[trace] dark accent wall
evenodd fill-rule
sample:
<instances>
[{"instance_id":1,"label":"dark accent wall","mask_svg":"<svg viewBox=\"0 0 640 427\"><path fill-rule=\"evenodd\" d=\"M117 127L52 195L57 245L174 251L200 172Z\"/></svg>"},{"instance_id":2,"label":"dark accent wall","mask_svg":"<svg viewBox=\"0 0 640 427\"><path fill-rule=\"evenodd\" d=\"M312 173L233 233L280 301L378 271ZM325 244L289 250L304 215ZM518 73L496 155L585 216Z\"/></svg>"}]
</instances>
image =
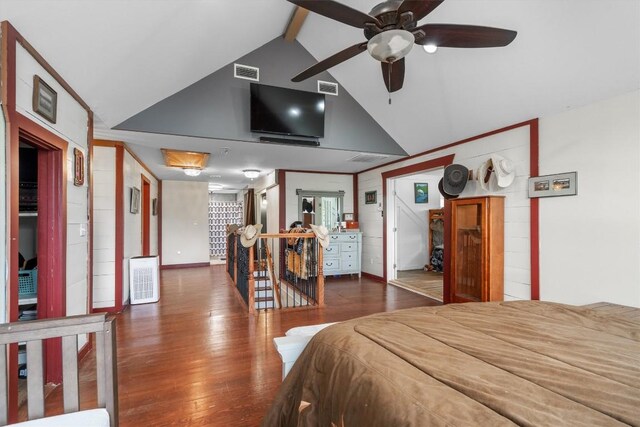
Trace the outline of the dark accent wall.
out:
<instances>
[{"instance_id":1,"label":"dark accent wall","mask_svg":"<svg viewBox=\"0 0 640 427\"><path fill-rule=\"evenodd\" d=\"M189 136L256 142L261 134L250 133L250 104L249 81L233 78L233 62L206 77L117 125L114 129ZM407 154L341 85L338 96L326 95L325 137L320 139L320 148L338 149L398 155ZM314 64L316 60L298 41L288 42L278 37L234 62L260 68L260 83L270 85L316 92L318 80L337 82L327 71L303 82L294 83L289 80L299 72Z\"/></svg>"}]
</instances>

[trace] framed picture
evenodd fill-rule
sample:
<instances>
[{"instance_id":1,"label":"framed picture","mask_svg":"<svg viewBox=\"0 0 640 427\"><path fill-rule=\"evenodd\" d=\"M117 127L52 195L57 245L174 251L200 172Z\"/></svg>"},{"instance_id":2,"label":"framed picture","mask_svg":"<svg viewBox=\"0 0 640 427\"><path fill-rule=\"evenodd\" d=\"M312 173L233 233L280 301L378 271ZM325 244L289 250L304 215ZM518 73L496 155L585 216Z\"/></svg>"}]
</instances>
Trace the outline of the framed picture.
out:
<instances>
[{"instance_id":1,"label":"framed picture","mask_svg":"<svg viewBox=\"0 0 640 427\"><path fill-rule=\"evenodd\" d=\"M343 221L353 221L354 219L354 214L352 213L343 213Z\"/></svg>"},{"instance_id":2,"label":"framed picture","mask_svg":"<svg viewBox=\"0 0 640 427\"><path fill-rule=\"evenodd\" d=\"M158 200L159 199L155 198L153 199L152 200L152 215L155 216L157 215Z\"/></svg>"},{"instance_id":3,"label":"framed picture","mask_svg":"<svg viewBox=\"0 0 640 427\"><path fill-rule=\"evenodd\" d=\"M82 186L84 183L84 156L82 151L74 147L74 186Z\"/></svg>"},{"instance_id":4,"label":"framed picture","mask_svg":"<svg viewBox=\"0 0 640 427\"><path fill-rule=\"evenodd\" d=\"M140 197L140 191L137 187L132 187L131 190L131 198L130 209L130 213L135 214L139 213Z\"/></svg>"},{"instance_id":5,"label":"framed picture","mask_svg":"<svg viewBox=\"0 0 640 427\"><path fill-rule=\"evenodd\" d=\"M426 183L414 183L414 200L415 204L428 203L428 184Z\"/></svg>"},{"instance_id":6,"label":"framed picture","mask_svg":"<svg viewBox=\"0 0 640 427\"><path fill-rule=\"evenodd\" d=\"M377 192L375 191L367 191L369 192L365 192L365 204L375 204L377 201Z\"/></svg>"},{"instance_id":7,"label":"framed picture","mask_svg":"<svg viewBox=\"0 0 640 427\"><path fill-rule=\"evenodd\" d=\"M37 75L34 75L34 79L32 103L33 110L50 122L55 124L57 116L57 93Z\"/></svg>"},{"instance_id":8,"label":"framed picture","mask_svg":"<svg viewBox=\"0 0 640 427\"><path fill-rule=\"evenodd\" d=\"M541 176L529 178L529 198L544 197L565 196L577 194L577 172L568 172L559 174Z\"/></svg>"}]
</instances>

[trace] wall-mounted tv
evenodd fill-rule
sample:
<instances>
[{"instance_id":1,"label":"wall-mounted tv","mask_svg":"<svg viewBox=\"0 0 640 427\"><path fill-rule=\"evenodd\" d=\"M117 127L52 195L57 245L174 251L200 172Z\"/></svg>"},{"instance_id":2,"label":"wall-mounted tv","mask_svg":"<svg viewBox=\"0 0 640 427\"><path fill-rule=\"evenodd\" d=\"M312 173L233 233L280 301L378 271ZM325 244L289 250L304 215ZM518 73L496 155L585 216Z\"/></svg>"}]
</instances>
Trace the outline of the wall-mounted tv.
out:
<instances>
[{"instance_id":1,"label":"wall-mounted tv","mask_svg":"<svg viewBox=\"0 0 640 427\"><path fill-rule=\"evenodd\" d=\"M251 83L251 132L307 137L324 137L324 122L325 96L322 94Z\"/></svg>"}]
</instances>

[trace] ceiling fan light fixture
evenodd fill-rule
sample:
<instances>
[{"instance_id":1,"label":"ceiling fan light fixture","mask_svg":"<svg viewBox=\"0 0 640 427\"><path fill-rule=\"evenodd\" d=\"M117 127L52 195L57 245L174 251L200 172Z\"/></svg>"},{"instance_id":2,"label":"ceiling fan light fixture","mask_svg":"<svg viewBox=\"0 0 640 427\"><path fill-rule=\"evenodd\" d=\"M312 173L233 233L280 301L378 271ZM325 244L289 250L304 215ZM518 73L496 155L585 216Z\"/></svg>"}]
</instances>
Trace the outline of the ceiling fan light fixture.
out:
<instances>
[{"instance_id":1,"label":"ceiling fan light fixture","mask_svg":"<svg viewBox=\"0 0 640 427\"><path fill-rule=\"evenodd\" d=\"M245 177L250 179L254 179L258 177L260 172L259 170L251 169L243 170L243 172Z\"/></svg>"},{"instance_id":2,"label":"ceiling fan light fixture","mask_svg":"<svg viewBox=\"0 0 640 427\"><path fill-rule=\"evenodd\" d=\"M202 169L186 168L184 169L183 169L185 174L188 176L192 177L196 177L200 175L202 171L200 170Z\"/></svg>"},{"instance_id":3,"label":"ceiling fan light fixture","mask_svg":"<svg viewBox=\"0 0 640 427\"><path fill-rule=\"evenodd\" d=\"M378 61L392 63L406 56L411 50L415 41L414 35L410 31L396 29L381 32L372 37L367 44L367 49L370 55Z\"/></svg>"},{"instance_id":4,"label":"ceiling fan light fixture","mask_svg":"<svg viewBox=\"0 0 640 427\"><path fill-rule=\"evenodd\" d=\"M430 44L423 45L423 48L427 53L432 54L436 52L438 48L438 46L434 44L430 43Z\"/></svg>"}]
</instances>

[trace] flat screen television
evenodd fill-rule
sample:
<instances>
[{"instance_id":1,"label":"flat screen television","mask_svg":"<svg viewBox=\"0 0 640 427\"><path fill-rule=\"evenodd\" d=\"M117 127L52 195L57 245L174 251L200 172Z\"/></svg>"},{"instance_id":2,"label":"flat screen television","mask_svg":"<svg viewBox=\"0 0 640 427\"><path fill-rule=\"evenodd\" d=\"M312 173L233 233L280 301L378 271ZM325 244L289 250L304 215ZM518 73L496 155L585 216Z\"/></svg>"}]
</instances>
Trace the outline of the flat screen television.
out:
<instances>
[{"instance_id":1,"label":"flat screen television","mask_svg":"<svg viewBox=\"0 0 640 427\"><path fill-rule=\"evenodd\" d=\"M251 83L251 132L307 137L324 137L324 122L325 96L322 94Z\"/></svg>"}]
</instances>

